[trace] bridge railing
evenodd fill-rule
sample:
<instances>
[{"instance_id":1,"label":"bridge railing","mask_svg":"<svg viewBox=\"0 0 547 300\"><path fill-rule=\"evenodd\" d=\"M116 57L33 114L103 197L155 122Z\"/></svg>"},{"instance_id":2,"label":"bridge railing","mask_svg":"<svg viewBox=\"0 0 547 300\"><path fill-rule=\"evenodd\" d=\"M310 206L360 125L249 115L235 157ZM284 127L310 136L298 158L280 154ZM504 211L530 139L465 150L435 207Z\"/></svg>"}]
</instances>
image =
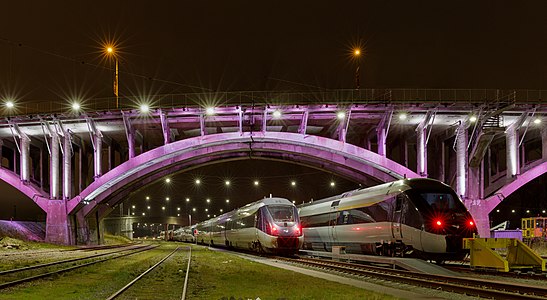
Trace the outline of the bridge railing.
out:
<instances>
[{"instance_id":1,"label":"bridge railing","mask_svg":"<svg viewBox=\"0 0 547 300\"><path fill-rule=\"evenodd\" d=\"M547 95L547 90L508 90L484 89L348 89L341 90L324 90L297 92L293 91L254 91L218 92L129 96L120 97L117 102L115 97L82 100L81 106L83 110L96 111L137 108L141 103L146 103L153 107L175 107L217 105L246 105L333 104L347 105L352 104L409 104L430 102L435 103L467 103L474 104L499 102L510 99L516 103L529 104L544 104L543 96ZM41 113L67 113L71 111L71 104L69 100L62 99L44 101L36 100L18 103L16 109L10 112L4 109L4 115L15 115Z\"/></svg>"}]
</instances>

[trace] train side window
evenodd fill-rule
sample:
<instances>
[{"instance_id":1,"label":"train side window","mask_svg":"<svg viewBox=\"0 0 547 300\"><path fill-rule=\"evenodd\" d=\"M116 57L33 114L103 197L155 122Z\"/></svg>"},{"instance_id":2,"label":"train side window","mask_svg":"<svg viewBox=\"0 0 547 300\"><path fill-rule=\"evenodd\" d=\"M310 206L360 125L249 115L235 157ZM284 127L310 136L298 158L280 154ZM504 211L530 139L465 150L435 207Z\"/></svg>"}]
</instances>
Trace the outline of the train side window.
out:
<instances>
[{"instance_id":1,"label":"train side window","mask_svg":"<svg viewBox=\"0 0 547 300\"><path fill-rule=\"evenodd\" d=\"M400 212L402 210L403 202L404 200L403 195L399 195L396 197L395 210L396 212Z\"/></svg>"},{"instance_id":2,"label":"train side window","mask_svg":"<svg viewBox=\"0 0 547 300\"><path fill-rule=\"evenodd\" d=\"M369 210L364 210L367 208L362 208L360 209L356 209L350 210L351 224L372 223L376 222L376 221L371 215Z\"/></svg>"},{"instance_id":3,"label":"train side window","mask_svg":"<svg viewBox=\"0 0 547 300\"><path fill-rule=\"evenodd\" d=\"M343 211L339 213L338 219L336 224L339 225L347 224L351 224L354 222L352 222L353 220L349 211Z\"/></svg>"},{"instance_id":4,"label":"train side window","mask_svg":"<svg viewBox=\"0 0 547 300\"><path fill-rule=\"evenodd\" d=\"M300 217L300 220L302 228L306 228L309 227L309 218L307 217Z\"/></svg>"},{"instance_id":5,"label":"train side window","mask_svg":"<svg viewBox=\"0 0 547 300\"><path fill-rule=\"evenodd\" d=\"M319 227L328 226L336 223L336 214L330 213L323 213L325 214L313 215L314 216L301 217L301 219L302 227L306 228L313 227Z\"/></svg>"},{"instance_id":6,"label":"train side window","mask_svg":"<svg viewBox=\"0 0 547 300\"><path fill-rule=\"evenodd\" d=\"M263 217L262 216L262 212L260 208L257 212L256 216L256 220L255 227L263 231L262 225L263 221L262 222Z\"/></svg>"},{"instance_id":7,"label":"train side window","mask_svg":"<svg viewBox=\"0 0 547 300\"><path fill-rule=\"evenodd\" d=\"M530 220L527 220L527 228L531 228Z\"/></svg>"},{"instance_id":8,"label":"train side window","mask_svg":"<svg viewBox=\"0 0 547 300\"><path fill-rule=\"evenodd\" d=\"M402 219L404 224L405 224L418 229L422 229L424 224L422 216L418 210L413 204L411 201L407 201L405 208L403 213L404 215Z\"/></svg>"}]
</instances>

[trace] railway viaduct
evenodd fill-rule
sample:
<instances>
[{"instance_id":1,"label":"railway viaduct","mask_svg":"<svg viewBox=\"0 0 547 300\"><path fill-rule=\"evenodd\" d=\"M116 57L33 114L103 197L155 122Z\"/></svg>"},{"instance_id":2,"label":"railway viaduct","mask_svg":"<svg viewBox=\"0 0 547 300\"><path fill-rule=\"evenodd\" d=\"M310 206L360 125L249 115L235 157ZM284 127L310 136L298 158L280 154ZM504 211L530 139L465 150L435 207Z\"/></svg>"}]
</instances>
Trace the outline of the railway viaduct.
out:
<instances>
[{"instance_id":1,"label":"railway viaduct","mask_svg":"<svg viewBox=\"0 0 547 300\"><path fill-rule=\"evenodd\" d=\"M541 98L547 91L495 90L425 90L384 89L380 90L333 90L317 92L240 92L161 95L120 99L120 108L114 108L115 99L90 100L78 110L72 110L68 101L40 103L19 107L18 111L6 112L0 124L1 158L0 178L34 201L46 214L46 239L51 242L67 244L96 242L99 223L121 202L140 188L169 174L180 172L209 163L249 158L291 161L337 174L366 185L402 178L427 177L438 179L452 186L473 215L483 236L488 235L489 223L488 214L502 201L527 183L547 172L547 105Z\"/></svg>"}]
</instances>

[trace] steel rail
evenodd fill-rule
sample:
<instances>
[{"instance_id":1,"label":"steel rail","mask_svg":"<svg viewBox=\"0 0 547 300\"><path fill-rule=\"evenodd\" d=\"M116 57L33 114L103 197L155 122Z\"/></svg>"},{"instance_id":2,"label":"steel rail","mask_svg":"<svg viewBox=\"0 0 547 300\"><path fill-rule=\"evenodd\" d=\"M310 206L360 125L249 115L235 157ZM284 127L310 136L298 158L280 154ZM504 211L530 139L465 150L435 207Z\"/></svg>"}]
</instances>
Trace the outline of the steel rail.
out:
<instances>
[{"instance_id":1,"label":"steel rail","mask_svg":"<svg viewBox=\"0 0 547 300\"><path fill-rule=\"evenodd\" d=\"M430 288L441 289L448 291L485 297L492 297L496 299L544 299L547 295L547 289L533 286L498 282L487 282L483 280L477 279L426 274L407 271L365 266L355 264L311 259L302 259L276 258L276 259L294 262L314 267L326 268L341 272L362 276L378 277L386 280L402 282L412 285L417 285Z\"/></svg>"},{"instance_id":2,"label":"steel rail","mask_svg":"<svg viewBox=\"0 0 547 300\"><path fill-rule=\"evenodd\" d=\"M65 252L84 251L99 250L103 250L119 248L128 247L128 246L140 244L141 243L130 243L126 244L121 244L102 246L84 247L80 248L66 249L52 249L48 250L26 251L2 253L1 256L8 257L10 257L20 255L26 255L39 254L57 252Z\"/></svg>"},{"instance_id":3,"label":"steel rail","mask_svg":"<svg viewBox=\"0 0 547 300\"><path fill-rule=\"evenodd\" d=\"M180 247L178 247L165 257L148 269L134 279L119 290L107 298L107 300L111 300L114 299L120 295L129 288L135 283L147 274L166 260L170 257L177 251L178 251Z\"/></svg>"},{"instance_id":4,"label":"steel rail","mask_svg":"<svg viewBox=\"0 0 547 300\"><path fill-rule=\"evenodd\" d=\"M182 293L181 300L185 300L187 289L188 280L191 261L191 251L192 249L190 245L189 247L189 251L187 268L186 272L185 279L183 287L183 291Z\"/></svg>"},{"instance_id":5,"label":"steel rail","mask_svg":"<svg viewBox=\"0 0 547 300\"><path fill-rule=\"evenodd\" d=\"M134 245L130 245L127 249L123 249L118 251L113 251L105 253L96 254L88 256L68 259L46 263L39 264L30 266L13 269L8 270L0 271L0 275L4 275L23 271L46 267L55 265L83 260L93 258L109 255L114 254L118 252L126 251L130 250L135 249ZM144 246L142 246L140 246L135 248L139 249L137 248L142 247Z\"/></svg>"},{"instance_id":6,"label":"steel rail","mask_svg":"<svg viewBox=\"0 0 547 300\"><path fill-rule=\"evenodd\" d=\"M496 270L482 269L473 269L469 267L451 266L447 266L443 266L448 269L456 272L465 273L486 275L490 275L509 278L529 279L532 280L544 281L547 280L547 273L543 272L538 272L528 271L530 272L523 271L501 272Z\"/></svg>"},{"instance_id":7,"label":"steel rail","mask_svg":"<svg viewBox=\"0 0 547 300\"><path fill-rule=\"evenodd\" d=\"M138 248L136 251L115 256L82 264L58 270L37 275L24 278L13 281L0 284L0 290L9 287L26 282L38 279L57 274L59 274L76 269L86 266L92 265L97 263L104 262L109 260L123 257L150 250L155 248L160 245L151 245L142 248Z\"/></svg>"}]
</instances>

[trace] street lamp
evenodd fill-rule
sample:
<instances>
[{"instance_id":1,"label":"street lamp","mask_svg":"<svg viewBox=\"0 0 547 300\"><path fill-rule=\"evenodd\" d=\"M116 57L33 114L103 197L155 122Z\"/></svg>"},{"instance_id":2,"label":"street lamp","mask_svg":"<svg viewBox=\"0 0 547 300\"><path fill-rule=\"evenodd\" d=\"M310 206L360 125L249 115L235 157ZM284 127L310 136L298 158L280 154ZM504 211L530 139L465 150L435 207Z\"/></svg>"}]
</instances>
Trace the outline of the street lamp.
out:
<instances>
[{"instance_id":1,"label":"street lamp","mask_svg":"<svg viewBox=\"0 0 547 300\"><path fill-rule=\"evenodd\" d=\"M116 97L116 108L120 107L119 106L119 95L118 91L119 81L118 60L118 58L114 49L111 45L106 48L106 54L114 58L115 62L115 75L113 87L113 91Z\"/></svg>"},{"instance_id":2,"label":"street lamp","mask_svg":"<svg viewBox=\"0 0 547 300\"><path fill-rule=\"evenodd\" d=\"M355 73L355 83L356 89L360 89L360 59L361 51L359 48L355 48L353 52L353 56L357 64L356 70Z\"/></svg>"}]
</instances>

